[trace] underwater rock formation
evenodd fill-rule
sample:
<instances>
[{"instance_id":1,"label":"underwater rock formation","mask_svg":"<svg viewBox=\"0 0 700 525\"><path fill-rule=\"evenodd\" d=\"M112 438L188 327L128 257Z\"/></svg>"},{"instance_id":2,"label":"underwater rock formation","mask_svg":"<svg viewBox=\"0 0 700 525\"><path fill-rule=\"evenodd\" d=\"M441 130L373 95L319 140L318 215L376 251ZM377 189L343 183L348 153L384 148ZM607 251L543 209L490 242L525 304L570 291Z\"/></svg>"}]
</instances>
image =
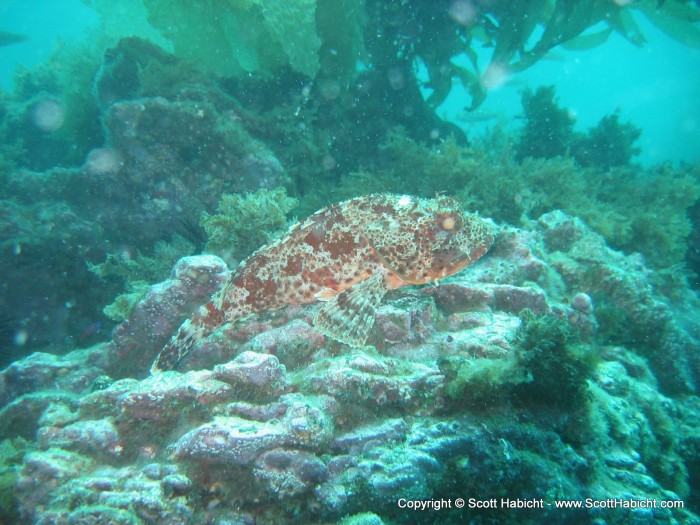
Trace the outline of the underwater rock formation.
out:
<instances>
[{"instance_id":1,"label":"underwater rock formation","mask_svg":"<svg viewBox=\"0 0 700 525\"><path fill-rule=\"evenodd\" d=\"M109 254L113 261L135 261L144 255L139 251L170 239L174 245L181 238L191 238L202 210L215 211L222 194L278 187L288 179L278 157L265 145L250 134L234 109L234 102L204 80L199 84L191 84L168 99L161 96L144 96L140 89L133 92L139 98L114 101L99 116L106 136L104 143L87 152L80 167L52 167L43 172L19 169L3 180L0 204L1 247L0 262L8 268L8 283L0 291L0 304L19 319L29 347L71 347L93 345L100 337L90 338L89 327L97 322L107 324L99 310L120 290L114 275L103 275L104 283L89 272L84 262L102 262ZM165 277L174 260L193 249L179 246L159 250L172 260L151 262L146 275L130 275L128 281L157 282ZM112 326L105 326L100 335L104 339ZM192 246L202 239L193 239Z\"/></svg>"},{"instance_id":2,"label":"underwater rock formation","mask_svg":"<svg viewBox=\"0 0 700 525\"><path fill-rule=\"evenodd\" d=\"M647 270L634 257L615 252L579 220L557 211L541 217L530 231L505 227L489 256L438 286L391 291L366 346L352 350L317 333L309 323L317 304L261 314L213 333L183 360L179 371L146 377L150 360L183 316L205 298L228 275L222 262L213 256L184 257L176 266L171 279L153 287L115 332L113 342L58 357L40 353L17 362L0 374L0 437L8 442L26 439L28 450L12 472L19 516L25 523L222 523L255 521L260 523L329 522L354 514L358 523L406 522L406 510L396 506L397 499L514 498L572 499L647 498L692 502L691 489L697 486L697 422L698 321L676 316L672 300L653 290ZM499 523L517 519L659 523L694 522L696 506L679 509L441 509L441 521L487 518Z\"/></svg>"}]
</instances>

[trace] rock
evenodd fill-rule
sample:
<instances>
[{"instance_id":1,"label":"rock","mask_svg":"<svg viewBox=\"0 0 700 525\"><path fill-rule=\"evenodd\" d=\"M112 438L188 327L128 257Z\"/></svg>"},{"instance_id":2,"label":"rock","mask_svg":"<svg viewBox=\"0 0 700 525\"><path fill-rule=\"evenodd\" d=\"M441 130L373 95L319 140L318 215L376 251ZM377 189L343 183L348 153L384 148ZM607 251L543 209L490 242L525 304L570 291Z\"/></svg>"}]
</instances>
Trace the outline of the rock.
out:
<instances>
[{"instance_id":1,"label":"rock","mask_svg":"<svg viewBox=\"0 0 700 525\"><path fill-rule=\"evenodd\" d=\"M0 431L19 466L16 493L22 520L28 523L183 523L348 523L396 519L396 497L425 500L445 496L445 487L459 487L463 495L486 500L499 494L546 499L638 498L687 500L697 484L691 472L700 448L697 436L700 407L693 389L697 374L693 351L700 332L691 297L684 295L685 309L660 293L640 259L611 250L585 224L563 214L544 216L531 231L505 229L491 253L469 269L433 287L397 289L386 296L367 346L356 349L326 341L310 324L317 305L290 307L222 327L195 348L176 370L141 379L121 378L120 374L145 377L152 358L189 309L207 300L211 289L228 274L221 260L203 257L181 259L171 279L152 289L109 344L61 357L36 355L0 373L0 393L7 402L0 413ZM539 521L694 522L696 516L685 508L635 514L618 509L544 509L536 513ZM524 346L520 310L532 309L531 323L551 324ZM580 380L581 394L568 404L549 403L558 393ZM530 511L509 510L509 520L532 520ZM583 363L576 377L562 373L566 366ZM473 510L470 520L493 519L493 515ZM445 520L464 518L444 508ZM577 332L578 339L569 341L567 329Z\"/></svg>"},{"instance_id":2,"label":"rock","mask_svg":"<svg viewBox=\"0 0 700 525\"><path fill-rule=\"evenodd\" d=\"M292 446L317 447L326 444L329 440L333 430L332 422L324 412L305 399L293 396L285 396L287 409L280 421L253 421L234 416L220 416L180 437L170 448L171 455L178 460L186 459L202 465L223 467L228 464L246 466L252 463L262 452L275 448Z\"/></svg>"},{"instance_id":3,"label":"rock","mask_svg":"<svg viewBox=\"0 0 700 525\"><path fill-rule=\"evenodd\" d=\"M160 481L165 495L170 498L173 497L186 496L192 489L193 485L191 480L185 476L180 474L172 474L166 476Z\"/></svg>"},{"instance_id":4,"label":"rock","mask_svg":"<svg viewBox=\"0 0 700 525\"><path fill-rule=\"evenodd\" d=\"M0 410L0 438L7 438L22 437L26 439L33 439L39 426L39 422L45 412L48 408L58 404L64 405L70 410L76 410L79 404L79 399L72 394L49 391L45 392L27 394L17 399Z\"/></svg>"},{"instance_id":5,"label":"rock","mask_svg":"<svg viewBox=\"0 0 700 525\"><path fill-rule=\"evenodd\" d=\"M365 425L339 436L333 439L330 444L332 448L348 453L353 453L359 451L369 444L380 444L385 445L390 442L400 442L404 440L408 432L409 428L404 419L389 419L379 424L369 425Z\"/></svg>"},{"instance_id":6,"label":"rock","mask_svg":"<svg viewBox=\"0 0 700 525\"><path fill-rule=\"evenodd\" d=\"M92 464L75 454L50 449L40 453L34 453L20 473L18 494L21 514L27 523L58 524L100 524L107 523L135 525L142 523L161 523L171 525L185 525L192 522L193 514L186 500L188 478L176 472L160 481L149 478L132 468L117 468ZM172 490L166 487L178 487L180 491Z\"/></svg>"},{"instance_id":7,"label":"rock","mask_svg":"<svg viewBox=\"0 0 700 525\"><path fill-rule=\"evenodd\" d=\"M214 373L207 371L182 373L172 372L160 373L138 382L127 380L117 382L105 390L95 392L82 399L81 410L87 413L108 415L119 419L129 426L142 425L146 421L156 425L161 430L183 416L183 411L200 412L215 404L223 402L230 397L231 387L227 384L214 378Z\"/></svg>"},{"instance_id":8,"label":"rock","mask_svg":"<svg viewBox=\"0 0 700 525\"><path fill-rule=\"evenodd\" d=\"M648 272L639 259L613 250L606 246L603 238L586 227L582 221L559 212L544 214L538 221L538 227L546 241L572 235L572 242L555 244L568 249L551 260L551 265L560 275L566 285L573 290L583 290L596 304L597 329L619 341L637 348L640 353L649 359L655 374L665 392L673 395L697 391L700 374L700 321L675 314L669 304L656 294L650 281ZM573 321L580 322L578 315Z\"/></svg>"},{"instance_id":9,"label":"rock","mask_svg":"<svg viewBox=\"0 0 700 525\"><path fill-rule=\"evenodd\" d=\"M174 268L170 279L151 287L143 300L138 303L128 318L116 328L113 335L115 344L110 356L109 374L115 378L124 377L131 374L143 377L149 373L151 364L160 349L175 332L186 316L196 307L208 301L213 293L221 287L228 276L228 269L222 259L208 255L181 258Z\"/></svg>"},{"instance_id":10,"label":"rock","mask_svg":"<svg viewBox=\"0 0 700 525\"><path fill-rule=\"evenodd\" d=\"M187 433L178 440L171 448L172 455L175 459L192 461L203 464L223 466L229 464L245 466L253 462L263 451L284 445L293 444L284 425L279 424L255 422L233 417L217 417L211 422L203 425Z\"/></svg>"},{"instance_id":11,"label":"rock","mask_svg":"<svg viewBox=\"0 0 700 525\"><path fill-rule=\"evenodd\" d=\"M435 303L421 294L414 295L408 295L392 300L378 309L374 328L370 343L376 343L377 347L387 351L391 347L398 344L405 345L413 345L426 342L434 332L434 319L436 315Z\"/></svg>"},{"instance_id":12,"label":"rock","mask_svg":"<svg viewBox=\"0 0 700 525\"><path fill-rule=\"evenodd\" d=\"M54 389L66 393L83 394L91 385L95 378L103 373L101 368L92 364L101 360L101 354L105 351L106 345L101 345L88 349L76 350L65 355L61 356L39 352L12 363L0 373L0 409L6 405L26 393L36 392L46 389Z\"/></svg>"},{"instance_id":13,"label":"rock","mask_svg":"<svg viewBox=\"0 0 700 525\"><path fill-rule=\"evenodd\" d=\"M274 328L255 336L241 347L241 351L250 351L275 355L284 364L291 369L307 364L313 353L323 347L327 338L315 330L307 323L301 320L293 320L287 324L278 328Z\"/></svg>"},{"instance_id":14,"label":"rock","mask_svg":"<svg viewBox=\"0 0 700 525\"><path fill-rule=\"evenodd\" d=\"M422 406L426 398L435 394L435 390L444 380L437 367L390 358L369 355L357 349L348 355L328 359L308 367L305 379L312 391L325 394L333 397L342 403L357 402L369 403L376 406Z\"/></svg>"},{"instance_id":15,"label":"rock","mask_svg":"<svg viewBox=\"0 0 700 525\"><path fill-rule=\"evenodd\" d=\"M449 314L460 312L477 311L491 308L494 303L494 293L493 289L487 286L479 285L472 285L460 282L446 282L434 287L430 287L423 289L422 293L432 296L441 310Z\"/></svg>"},{"instance_id":16,"label":"rock","mask_svg":"<svg viewBox=\"0 0 700 525\"><path fill-rule=\"evenodd\" d=\"M520 313L524 309L528 309L537 314L543 314L549 311L549 307L544 293L541 289L532 287L522 287L506 285L493 285L494 299L494 305L495 309L506 312L516 314Z\"/></svg>"},{"instance_id":17,"label":"rock","mask_svg":"<svg viewBox=\"0 0 700 525\"><path fill-rule=\"evenodd\" d=\"M64 427L42 427L37 434L37 440L40 447L46 449L53 447L61 448L90 454L97 457L104 456L113 459L122 455L124 447L117 430L111 420L104 419L102 420L91 420L75 422Z\"/></svg>"},{"instance_id":18,"label":"rock","mask_svg":"<svg viewBox=\"0 0 700 525\"><path fill-rule=\"evenodd\" d=\"M302 495L327 479L328 475L327 468L319 458L312 454L303 451L280 448L276 448L263 453L256 459L253 470L253 474L258 484L262 486L267 493L275 497L287 498Z\"/></svg>"},{"instance_id":19,"label":"rock","mask_svg":"<svg viewBox=\"0 0 700 525\"><path fill-rule=\"evenodd\" d=\"M229 384L235 389L238 396L245 396L245 391L252 399L267 399L277 397L287 389L288 385L285 368L274 355L261 354L250 351L244 351L231 362L214 367L214 377Z\"/></svg>"},{"instance_id":20,"label":"rock","mask_svg":"<svg viewBox=\"0 0 700 525\"><path fill-rule=\"evenodd\" d=\"M33 523L38 521L42 514L55 497L59 489L72 480L94 469L95 462L80 454L59 449L50 449L45 451L29 452L25 457L16 482L16 492L22 517L27 522Z\"/></svg>"}]
</instances>

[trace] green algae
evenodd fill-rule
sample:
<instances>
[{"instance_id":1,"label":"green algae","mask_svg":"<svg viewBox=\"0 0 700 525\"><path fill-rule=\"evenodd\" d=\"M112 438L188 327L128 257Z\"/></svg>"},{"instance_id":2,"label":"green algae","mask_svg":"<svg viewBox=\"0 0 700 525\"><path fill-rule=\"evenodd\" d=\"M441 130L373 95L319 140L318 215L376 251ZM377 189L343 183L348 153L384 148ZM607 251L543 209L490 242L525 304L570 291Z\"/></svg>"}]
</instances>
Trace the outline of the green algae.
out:
<instances>
[{"instance_id":1,"label":"green algae","mask_svg":"<svg viewBox=\"0 0 700 525\"><path fill-rule=\"evenodd\" d=\"M18 519L17 512L17 506L14 494L14 485L17 479L18 470L21 466L24 455L29 449L29 442L22 438L17 438L13 439L4 439L0 444L0 522L5 523L13 523Z\"/></svg>"},{"instance_id":2,"label":"green algae","mask_svg":"<svg viewBox=\"0 0 700 525\"><path fill-rule=\"evenodd\" d=\"M529 89L523 91L522 100L525 122L516 151L516 158L520 161L526 157L543 158L551 158L566 155L573 133L574 119L569 111L558 106L556 98L556 91L554 86L543 86L534 91Z\"/></svg>"},{"instance_id":3,"label":"green algae","mask_svg":"<svg viewBox=\"0 0 700 525\"><path fill-rule=\"evenodd\" d=\"M31 70L20 69L15 76L15 90L10 94L4 94L0 100L0 151L7 161L38 171L57 166L80 166L90 149L101 146L104 140L98 107L92 92L93 82L101 61L100 51L87 44L76 46L58 47L45 63Z\"/></svg>"},{"instance_id":4,"label":"green algae","mask_svg":"<svg viewBox=\"0 0 700 525\"><path fill-rule=\"evenodd\" d=\"M105 262L97 264L87 263L89 271L104 280L121 280L127 292L118 295L115 300L103 309L104 314L109 318L118 322L125 320L138 302L144 297L150 284L164 280L169 275L172 268L179 258L193 253L194 245L180 235L176 234L171 242L159 241L154 247L154 253L152 257L138 253L133 258L123 253L113 253L107 254Z\"/></svg>"},{"instance_id":5,"label":"green algae","mask_svg":"<svg viewBox=\"0 0 700 525\"><path fill-rule=\"evenodd\" d=\"M327 62L329 73L350 73L354 67L356 58L363 48L361 40L361 25L363 18L362 2L351 0L341 2L317 0L272 1L252 0L218 0L194 5L186 1L139 0L131 1L126 18L124 6L102 0L90 0L89 5L96 9L106 26L105 37L113 42L124 36L139 36L167 49L202 72L216 76L241 78L252 73L268 77L286 68L310 78L316 77L322 65Z\"/></svg>"},{"instance_id":6,"label":"green algae","mask_svg":"<svg viewBox=\"0 0 700 525\"><path fill-rule=\"evenodd\" d=\"M223 194L216 214L202 213L200 222L208 237L205 250L221 257L228 261L239 261L252 254L255 250L284 232L289 225L287 218L289 212L298 205L298 200L288 196L284 188L269 190L264 188L248 194Z\"/></svg>"},{"instance_id":7,"label":"green algae","mask_svg":"<svg viewBox=\"0 0 700 525\"><path fill-rule=\"evenodd\" d=\"M597 363L597 354L591 346L577 344L577 335L570 327L569 323L549 315L535 315L529 310L524 310L520 313L521 323L513 342L513 351L500 358L473 358L461 356L452 356L442 360L439 366L447 379L445 390L450 398L473 409L481 410L504 405L511 401L520 405L549 406L562 410L576 412L587 405L587 382Z\"/></svg>"},{"instance_id":8,"label":"green algae","mask_svg":"<svg viewBox=\"0 0 700 525\"><path fill-rule=\"evenodd\" d=\"M577 336L568 322L549 315L538 316L527 310L523 310L520 314L522 324L517 336L517 342L519 359L531 376L532 381L517 385L514 393L523 404L548 405L564 410L577 411L588 404L588 380L592 374L598 358L594 347L577 344Z\"/></svg>"}]
</instances>

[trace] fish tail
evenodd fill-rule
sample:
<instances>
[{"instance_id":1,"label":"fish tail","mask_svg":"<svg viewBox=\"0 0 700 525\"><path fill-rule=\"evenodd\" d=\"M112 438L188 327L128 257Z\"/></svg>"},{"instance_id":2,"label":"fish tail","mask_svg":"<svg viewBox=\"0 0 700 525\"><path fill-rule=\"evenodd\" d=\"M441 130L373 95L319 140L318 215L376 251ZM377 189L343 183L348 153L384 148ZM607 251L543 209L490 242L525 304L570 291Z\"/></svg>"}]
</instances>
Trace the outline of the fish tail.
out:
<instances>
[{"instance_id":1,"label":"fish tail","mask_svg":"<svg viewBox=\"0 0 700 525\"><path fill-rule=\"evenodd\" d=\"M186 320L163 348L156 358L151 368L151 374L172 370L178 363L190 350L194 346L225 323L226 319L223 311L211 301L197 309L190 319Z\"/></svg>"}]
</instances>

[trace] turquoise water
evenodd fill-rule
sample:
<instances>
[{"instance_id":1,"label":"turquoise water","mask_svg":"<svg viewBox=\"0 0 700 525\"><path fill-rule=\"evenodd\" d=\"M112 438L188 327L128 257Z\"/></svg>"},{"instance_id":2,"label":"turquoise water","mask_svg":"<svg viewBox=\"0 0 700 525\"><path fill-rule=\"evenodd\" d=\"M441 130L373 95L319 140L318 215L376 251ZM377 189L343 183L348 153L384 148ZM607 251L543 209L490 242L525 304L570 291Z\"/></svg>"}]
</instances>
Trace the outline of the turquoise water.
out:
<instances>
[{"instance_id":1,"label":"turquoise water","mask_svg":"<svg viewBox=\"0 0 700 525\"><path fill-rule=\"evenodd\" d=\"M686 0L487 1L289 0L65 0L0 0L0 358L0 524L308 524L373 525L456 523L699 524L700 510L700 3Z\"/></svg>"},{"instance_id":2,"label":"turquoise water","mask_svg":"<svg viewBox=\"0 0 700 525\"><path fill-rule=\"evenodd\" d=\"M519 125L517 117L520 113L520 93L525 85L555 84L562 103L573 112L580 129L592 126L603 116L619 110L624 118L636 123L645 130L640 142L643 151L637 160L646 165L681 161L692 162L698 160L700 139L700 104L697 94L700 90L700 51L680 44L657 29L643 17L639 17L640 28L647 41L640 49L614 32L605 45L588 51L569 51L560 48L530 69L514 76L492 92L480 110L483 114L495 117L488 122L464 123L455 117L468 103L463 89L458 85L438 112L442 117L453 120L468 131L477 133L500 117L514 127ZM0 50L0 87L10 91L17 66L30 68L46 60L57 44L80 42L99 24L99 19L93 10L78 0L57 2L34 0L28 2L6 0L0 8L3 23L1 29L30 36L30 41ZM488 48L482 53L488 57Z\"/></svg>"}]
</instances>

